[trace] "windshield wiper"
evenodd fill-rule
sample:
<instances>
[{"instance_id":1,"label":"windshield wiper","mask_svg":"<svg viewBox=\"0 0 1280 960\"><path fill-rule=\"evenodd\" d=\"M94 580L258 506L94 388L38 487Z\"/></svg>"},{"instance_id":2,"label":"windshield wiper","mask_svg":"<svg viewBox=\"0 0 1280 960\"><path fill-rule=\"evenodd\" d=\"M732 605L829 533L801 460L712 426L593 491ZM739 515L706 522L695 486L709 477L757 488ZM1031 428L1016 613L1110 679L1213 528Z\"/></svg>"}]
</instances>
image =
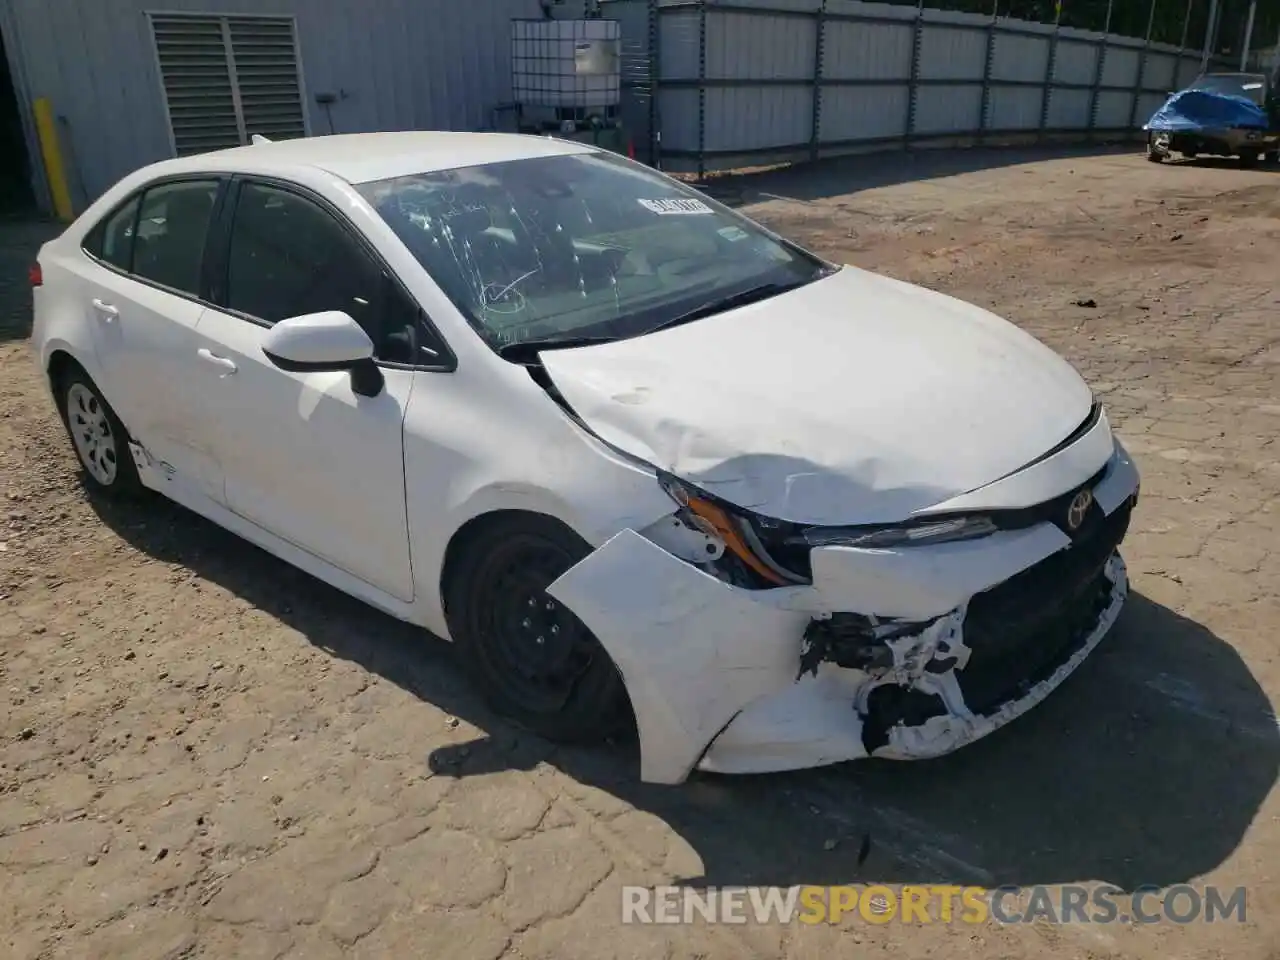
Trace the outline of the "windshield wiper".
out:
<instances>
[{"instance_id":1,"label":"windshield wiper","mask_svg":"<svg viewBox=\"0 0 1280 960\"><path fill-rule=\"evenodd\" d=\"M646 334L673 327L734 308L755 303L797 288L809 281L781 283L776 282L760 284L732 294L712 299L643 331ZM829 273L821 272L812 279L819 279Z\"/></svg>"},{"instance_id":2,"label":"windshield wiper","mask_svg":"<svg viewBox=\"0 0 1280 960\"><path fill-rule=\"evenodd\" d=\"M568 349L614 342L672 327L710 315L753 303L787 292L836 272L839 267L824 267L806 280L760 284L732 294L711 299L692 309L632 335L623 337L598 335L572 336L559 338L553 337L508 343L496 348L498 355L504 359L520 362L535 359L538 353L545 350Z\"/></svg>"},{"instance_id":3,"label":"windshield wiper","mask_svg":"<svg viewBox=\"0 0 1280 960\"><path fill-rule=\"evenodd\" d=\"M614 342L619 338L612 336L601 336L597 335L538 339L508 343L496 348L498 355L504 359L519 361L532 360L543 350L565 349Z\"/></svg>"}]
</instances>

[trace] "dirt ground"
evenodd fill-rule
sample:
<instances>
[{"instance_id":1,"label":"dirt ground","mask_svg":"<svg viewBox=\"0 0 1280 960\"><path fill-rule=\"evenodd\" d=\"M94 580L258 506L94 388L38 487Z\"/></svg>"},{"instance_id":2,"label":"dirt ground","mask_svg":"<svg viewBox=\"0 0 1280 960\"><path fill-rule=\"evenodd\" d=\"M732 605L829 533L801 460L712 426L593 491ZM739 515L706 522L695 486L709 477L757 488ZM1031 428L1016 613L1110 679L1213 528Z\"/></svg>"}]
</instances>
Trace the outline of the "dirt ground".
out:
<instances>
[{"instance_id":1,"label":"dirt ground","mask_svg":"<svg viewBox=\"0 0 1280 960\"><path fill-rule=\"evenodd\" d=\"M1143 494L1125 550L1135 591L1115 632L1072 680L1024 719L947 759L913 764L874 762L788 775L697 779L678 789L640 786L631 750L556 751L493 720L461 682L447 645L385 618L174 507L124 508L88 499L29 354L25 267L47 227L0 224L0 956L16 958L429 958L439 960L892 956L896 958L1280 958L1280 733L1274 709L1280 698L1280 283L1280 173L1207 163L1152 166L1135 153L978 151L860 158L802 170L717 180L712 190L822 253L974 300L1021 324L1073 360L1103 398L1143 473ZM1244 924L911 924L622 926L621 884L729 885L871 883L1073 884L1248 887ZM876 358L849 357L849 377Z\"/></svg>"}]
</instances>

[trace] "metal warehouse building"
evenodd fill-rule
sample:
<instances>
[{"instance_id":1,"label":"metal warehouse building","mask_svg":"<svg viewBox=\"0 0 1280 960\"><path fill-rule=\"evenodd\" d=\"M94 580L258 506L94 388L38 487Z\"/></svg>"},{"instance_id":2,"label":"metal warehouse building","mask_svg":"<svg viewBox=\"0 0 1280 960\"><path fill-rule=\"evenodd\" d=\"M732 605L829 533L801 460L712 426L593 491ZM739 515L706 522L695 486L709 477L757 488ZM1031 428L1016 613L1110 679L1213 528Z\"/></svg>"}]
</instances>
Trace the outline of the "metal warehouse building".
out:
<instances>
[{"instance_id":1,"label":"metal warehouse building","mask_svg":"<svg viewBox=\"0 0 1280 960\"><path fill-rule=\"evenodd\" d=\"M0 0L0 27L8 73L0 78L0 201L11 207L33 201L49 212L55 209L37 132L41 123L56 130L69 203L78 212L123 175L145 164L172 156L246 143L253 132L275 137L397 129L481 129L492 126L494 107L510 98L510 20L543 16L540 0Z\"/></svg>"}]
</instances>

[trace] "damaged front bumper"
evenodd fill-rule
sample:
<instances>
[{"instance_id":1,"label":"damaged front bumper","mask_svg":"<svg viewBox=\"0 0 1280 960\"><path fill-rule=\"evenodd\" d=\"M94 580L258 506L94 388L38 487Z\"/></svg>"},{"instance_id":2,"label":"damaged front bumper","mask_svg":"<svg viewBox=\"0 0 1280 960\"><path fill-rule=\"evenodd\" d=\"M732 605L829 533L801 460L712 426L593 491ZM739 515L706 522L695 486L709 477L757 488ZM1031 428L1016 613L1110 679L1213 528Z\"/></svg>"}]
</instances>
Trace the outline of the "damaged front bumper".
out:
<instances>
[{"instance_id":1,"label":"damaged front bumper","mask_svg":"<svg viewBox=\"0 0 1280 960\"><path fill-rule=\"evenodd\" d=\"M1247 151L1270 152L1280 147L1280 132L1261 129L1237 128L1206 128L1193 130L1155 131L1158 135L1162 133L1167 137L1166 146L1168 150L1192 153L1204 153L1228 156L1235 156Z\"/></svg>"},{"instance_id":2,"label":"damaged front bumper","mask_svg":"<svg viewBox=\"0 0 1280 960\"><path fill-rule=\"evenodd\" d=\"M939 756L989 734L1037 704L1065 680L1106 635L1118 616L1129 587L1119 551L1138 492L1138 474L1119 443L1114 455L1092 490L1096 516L1072 538L1050 521L969 541L889 549L824 546L811 550L812 583L760 591L731 586L630 528L618 534L552 584L548 592L572 609L600 640L622 674L637 722L645 782L680 783L696 768L729 774L804 768L871 756L913 760Z\"/></svg>"}]
</instances>

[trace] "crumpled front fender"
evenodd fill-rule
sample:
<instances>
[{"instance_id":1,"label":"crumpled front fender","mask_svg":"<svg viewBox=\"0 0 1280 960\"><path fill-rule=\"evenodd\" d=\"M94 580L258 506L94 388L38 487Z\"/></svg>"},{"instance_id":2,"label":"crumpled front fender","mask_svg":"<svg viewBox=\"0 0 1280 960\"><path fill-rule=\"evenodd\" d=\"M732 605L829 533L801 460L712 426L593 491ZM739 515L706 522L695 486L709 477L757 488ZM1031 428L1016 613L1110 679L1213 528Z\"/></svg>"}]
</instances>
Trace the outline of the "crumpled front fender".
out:
<instances>
[{"instance_id":1,"label":"crumpled front fender","mask_svg":"<svg viewBox=\"0 0 1280 960\"><path fill-rule=\"evenodd\" d=\"M716 560L713 539L683 525L673 515L642 530L624 529L565 573L547 589L590 629L621 672L637 722L644 782L682 783L694 768L723 772L778 771L873 756L909 759L937 756L987 735L1033 706L1064 681L1110 630L1126 597L1127 576L1115 542L1091 583L1094 594L1078 596L1092 620L1072 627L1081 634L1024 680L1035 683L1027 690L1009 677L1008 699L979 708L966 702L965 684L1004 683L1001 655L990 653L990 643L971 648L965 622L972 599L1069 547L1069 538L1052 524L996 533L982 540L895 551L834 546L812 550L813 584L758 590L740 588L718 579L703 566ZM1112 464L1093 490L1095 502L1108 517L1138 494L1138 475L1118 442ZM858 623L821 627L823 620L872 615L887 628L882 640L862 640ZM891 657L863 657L860 646L882 644ZM893 689L907 691L916 699L902 700Z\"/></svg>"},{"instance_id":2,"label":"crumpled front fender","mask_svg":"<svg viewBox=\"0 0 1280 960\"><path fill-rule=\"evenodd\" d=\"M707 746L749 702L795 681L801 639L809 615L758 601L681 560L633 530L627 528L556 580L547 591L566 606L597 636L623 676L637 722L642 759L641 778L647 782L675 784L685 780ZM771 600L782 604L789 589L771 591ZM794 643L779 643L779 637L795 637Z\"/></svg>"},{"instance_id":3,"label":"crumpled front fender","mask_svg":"<svg viewBox=\"0 0 1280 960\"><path fill-rule=\"evenodd\" d=\"M1111 589L1106 606L1079 647L1050 674L988 714L973 714L957 681L972 652L963 641L963 606L914 634L885 642L893 655L892 668L871 672L823 663L812 676L795 674L808 613L785 607L796 602L789 588L747 595L684 562L628 528L554 582L548 592L572 609L599 639L623 675L639 730L642 781L671 784L683 783L695 767L713 772L762 772L801 768L869 756L901 760L935 758L996 731L1043 700L1072 674L1112 628L1127 596L1127 576L1120 554L1112 554L1104 570ZM863 738L870 698L879 687L895 685L936 696L946 711L917 725L891 723L880 746L870 747ZM949 670L929 669L941 659L950 663Z\"/></svg>"}]
</instances>

